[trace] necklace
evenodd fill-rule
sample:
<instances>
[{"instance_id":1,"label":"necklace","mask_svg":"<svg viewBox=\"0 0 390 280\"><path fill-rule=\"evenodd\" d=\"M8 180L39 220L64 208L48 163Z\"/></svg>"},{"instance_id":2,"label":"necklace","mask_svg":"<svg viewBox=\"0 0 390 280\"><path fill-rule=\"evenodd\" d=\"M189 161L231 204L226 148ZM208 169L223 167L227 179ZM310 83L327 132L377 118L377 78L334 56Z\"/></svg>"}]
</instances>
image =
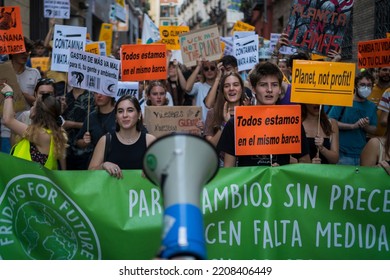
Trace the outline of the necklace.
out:
<instances>
[{"instance_id":1,"label":"necklace","mask_svg":"<svg viewBox=\"0 0 390 280\"><path fill-rule=\"evenodd\" d=\"M139 131L138 134L135 138L124 138L123 135L122 137L118 131L117 135L119 136L120 140L121 140L125 143L129 145L131 145L138 141L138 140L140 137L141 133Z\"/></svg>"}]
</instances>

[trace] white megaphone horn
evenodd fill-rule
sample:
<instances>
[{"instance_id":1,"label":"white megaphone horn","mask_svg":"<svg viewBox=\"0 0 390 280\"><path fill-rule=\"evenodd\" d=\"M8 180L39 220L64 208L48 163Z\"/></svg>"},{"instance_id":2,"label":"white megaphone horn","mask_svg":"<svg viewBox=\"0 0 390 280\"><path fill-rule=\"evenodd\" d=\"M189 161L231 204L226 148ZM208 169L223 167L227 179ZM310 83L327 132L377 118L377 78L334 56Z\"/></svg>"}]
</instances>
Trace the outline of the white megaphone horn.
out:
<instances>
[{"instance_id":1,"label":"white megaphone horn","mask_svg":"<svg viewBox=\"0 0 390 280\"><path fill-rule=\"evenodd\" d=\"M143 169L148 179L161 187L164 201L164 230L162 240L162 251L161 256L166 259L206 259L206 249L203 225L203 216L200 208L201 192L204 185L214 177L218 170L218 155L213 145L202 138L189 134L171 134L158 139L149 146L144 156L143 163Z\"/></svg>"}]
</instances>

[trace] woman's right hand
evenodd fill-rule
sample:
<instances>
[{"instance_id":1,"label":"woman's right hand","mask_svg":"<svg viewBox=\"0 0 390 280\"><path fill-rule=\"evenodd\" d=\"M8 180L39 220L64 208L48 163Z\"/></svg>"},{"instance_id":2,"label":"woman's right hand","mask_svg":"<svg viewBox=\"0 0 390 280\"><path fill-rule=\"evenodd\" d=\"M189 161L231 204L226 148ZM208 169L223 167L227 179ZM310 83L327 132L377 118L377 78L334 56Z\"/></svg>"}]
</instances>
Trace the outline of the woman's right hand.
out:
<instances>
[{"instance_id":1,"label":"woman's right hand","mask_svg":"<svg viewBox=\"0 0 390 280\"><path fill-rule=\"evenodd\" d=\"M7 92L13 92L13 90L11 86L5 83L3 83L2 86L1 90L1 94L5 95Z\"/></svg>"}]
</instances>

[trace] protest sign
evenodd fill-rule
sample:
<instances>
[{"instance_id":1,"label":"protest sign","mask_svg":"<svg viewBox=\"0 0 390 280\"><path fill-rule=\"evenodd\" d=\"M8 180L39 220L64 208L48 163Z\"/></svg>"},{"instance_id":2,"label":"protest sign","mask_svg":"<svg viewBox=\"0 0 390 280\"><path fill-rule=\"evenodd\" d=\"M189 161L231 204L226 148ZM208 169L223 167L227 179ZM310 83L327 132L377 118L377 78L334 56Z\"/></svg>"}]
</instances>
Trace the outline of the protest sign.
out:
<instances>
[{"instance_id":1,"label":"protest sign","mask_svg":"<svg viewBox=\"0 0 390 280\"><path fill-rule=\"evenodd\" d=\"M261 106L239 106L235 107L234 125L235 125L235 147L236 155L259 155L282 154L292 154L301 152L301 109L299 105L277 105L267 106L263 105Z\"/></svg>"},{"instance_id":2,"label":"protest sign","mask_svg":"<svg viewBox=\"0 0 390 280\"><path fill-rule=\"evenodd\" d=\"M49 57L30 57L31 65L33 68L37 68L39 70L43 72L49 71L50 59Z\"/></svg>"},{"instance_id":3,"label":"protest sign","mask_svg":"<svg viewBox=\"0 0 390 280\"><path fill-rule=\"evenodd\" d=\"M4 63L0 63L0 84L5 83L6 83L11 86L14 92L14 98L13 96L14 104L14 108L15 112L19 112L25 110L27 105L27 104L21 90L13 67L11 61L8 61ZM4 96L0 93L0 118L3 113Z\"/></svg>"},{"instance_id":4,"label":"protest sign","mask_svg":"<svg viewBox=\"0 0 390 280\"><path fill-rule=\"evenodd\" d=\"M46 18L50 18L69 19L70 17L70 0L44 0L44 17Z\"/></svg>"},{"instance_id":5,"label":"protest sign","mask_svg":"<svg viewBox=\"0 0 390 280\"><path fill-rule=\"evenodd\" d=\"M20 13L20 6L5 6L1 7L0 30L0 54L8 54L21 53L26 51L24 43L22 24Z\"/></svg>"},{"instance_id":6,"label":"protest sign","mask_svg":"<svg viewBox=\"0 0 390 280\"><path fill-rule=\"evenodd\" d=\"M390 227L388 223L390 216L390 182L385 171L378 167L362 167L321 164L291 164L278 167L257 167L221 168L214 179L202 188L200 201L204 224L204 235L208 259L259 260L269 259L276 260L304 259L309 260L389 260ZM0 238L0 260L97 260L141 260L154 259L161 248L161 234L163 230L163 194L161 188L154 185L142 176L142 170L123 170L123 179L118 180L101 170L79 172L66 170L53 171L36 164L0 152L0 162L8 163L0 165L0 227L3 231Z\"/></svg>"},{"instance_id":7,"label":"protest sign","mask_svg":"<svg viewBox=\"0 0 390 280\"><path fill-rule=\"evenodd\" d=\"M70 52L68 81L70 86L71 86L88 90L103 94L111 97L115 97L117 90L117 84L119 77L119 73L120 61L118 60L93 54L86 52L74 50Z\"/></svg>"},{"instance_id":8,"label":"protest sign","mask_svg":"<svg viewBox=\"0 0 390 280\"><path fill-rule=\"evenodd\" d=\"M116 96L115 97L116 101L121 97L125 95L129 95L134 96L138 99L139 99L139 93L138 95L139 87L139 82L124 82L118 81L117 90Z\"/></svg>"},{"instance_id":9,"label":"protest sign","mask_svg":"<svg viewBox=\"0 0 390 280\"><path fill-rule=\"evenodd\" d=\"M148 132L157 137L163 136L164 135L178 132L191 134L200 135L201 131L196 125L198 121L202 119L202 112L201 107L197 106L145 106L145 115L144 122Z\"/></svg>"},{"instance_id":10,"label":"protest sign","mask_svg":"<svg viewBox=\"0 0 390 280\"><path fill-rule=\"evenodd\" d=\"M105 41L106 43L106 54L109 55L111 54L112 44L113 29L113 25L109 23L104 23L101 25L101 29L99 35L99 41Z\"/></svg>"},{"instance_id":11,"label":"protest sign","mask_svg":"<svg viewBox=\"0 0 390 280\"><path fill-rule=\"evenodd\" d=\"M224 57L226 55L233 55L233 37L220 37L221 44L224 44L223 53Z\"/></svg>"},{"instance_id":12,"label":"protest sign","mask_svg":"<svg viewBox=\"0 0 390 280\"><path fill-rule=\"evenodd\" d=\"M281 35L281 33L271 33L270 35L270 39L269 52L272 53ZM281 46L279 50L279 53L286 55L291 55L297 52L296 48L294 48L286 46Z\"/></svg>"},{"instance_id":13,"label":"protest sign","mask_svg":"<svg viewBox=\"0 0 390 280\"><path fill-rule=\"evenodd\" d=\"M116 0L115 3L115 17L121 21L124 22L126 21L126 17L125 2L124 0Z\"/></svg>"},{"instance_id":14,"label":"protest sign","mask_svg":"<svg viewBox=\"0 0 390 280\"><path fill-rule=\"evenodd\" d=\"M189 32L189 27L187 26L160 26L159 29L160 33L161 43L166 45L167 50L180 50L179 34Z\"/></svg>"},{"instance_id":15,"label":"protest sign","mask_svg":"<svg viewBox=\"0 0 390 280\"><path fill-rule=\"evenodd\" d=\"M350 18L354 0L338 0L324 1L316 0L310 1L292 0L291 11L286 30L291 47L296 47L307 51L325 55L331 50L337 51L341 48L342 40Z\"/></svg>"},{"instance_id":16,"label":"protest sign","mask_svg":"<svg viewBox=\"0 0 390 280\"><path fill-rule=\"evenodd\" d=\"M143 20L142 37L142 41L141 39L142 44L150 44L152 43L160 40L159 31L158 27L155 24L145 12L144 15Z\"/></svg>"},{"instance_id":17,"label":"protest sign","mask_svg":"<svg viewBox=\"0 0 390 280\"><path fill-rule=\"evenodd\" d=\"M270 59L272 54L270 51L270 40L266 39L262 37L259 37L259 51L258 58L263 60Z\"/></svg>"},{"instance_id":18,"label":"protest sign","mask_svg":"<svg viewBox=\"0 0 390 280\"><path fill-rule=\"evenodd\" d=\"M195 66L198 58L202 57L209 61L214 61L220 59L222 55L222 50L220 41L220 37L217 25L213 25L202 29L198 29L187 33L180 34L179 38L182 54L184 64L188 67Z\"/></svg>"},{"instance_id":19,"label":"protest sign","mask_svg":"<svg viewBox=\"0 0 390 280\"><path fill-rule=\"evenodd\" d=\"M354 93L355 64L351 63L342 63L298 60L293 63L292 78L291 101L299 103L320 104L343 106L352 106Z\"/></svg>"},{"instance_id":20,"label":"protest sign","mask_svg":"<svg viewBox=\"0 0 390 280\"><path fill-rule=\"evenodd\" d=\"M259 44L258 35L253 35L238 39L234 39L233 44L233 52L234 56L237 60L238 66L238 71L248 70L253 68L258 62L259 56L259 52L258 48Z\"/></svg>"},{"instance_id":21,"label":"protest sign","mask_svg":"<svg viewBox=\"0 0 390 280\"><path fill-rule=\"evenodd\" d=\"M68 72L69 64L69 55L71 49L76 50L84 51L86 42L86 34L87 28L85 27L72 26L60 25L55 25L54 30L53 47L51 63L51 70L53 71Z\"/></svg>"},{"instance_id":22,"label":"protest sign","mask_svg":"<svg viewBox=\"0 0 390 280\"><path fill-rule=\"evenodd\" d=\"M361 42L358 43L358 69L365 68L390 67L390 38L381 39Z\"/></svg>"},{"instance_id":23,"label":"protest sign","mask_svg":"<svg viewBox=\"0 0 390 280\"><path fill-rule=\"evenodd\" d=\"M241 21L238 21L234 24L233 28L233 32L236 31L255 31L255 27L247 23Z\"/></svg>"},{"instance_id":24,"label":"protest sign","mask_svg":"<svg viewBox=\"0 0 390 280\"><path fill-rule=\"evenodd\" d=\"M100 51L99 44L100 46L99 42L89 42L91 43L87 43L85 49L86 52L95 54L100 55Z\"/></svg>"},{"instance_id":25,"label":"protest sign","mask_svg":"<svg viewBox=\"0 0 390 280\"><path fill-rule=\"evenodd\" d=\"M167 71L166 50L166 46L162 44L149 44L147 45L122 45L121 50L121 64L122 62L121 73L122 81L133 81L152 80L167 79Z\"/></svg>"}]
</instances>

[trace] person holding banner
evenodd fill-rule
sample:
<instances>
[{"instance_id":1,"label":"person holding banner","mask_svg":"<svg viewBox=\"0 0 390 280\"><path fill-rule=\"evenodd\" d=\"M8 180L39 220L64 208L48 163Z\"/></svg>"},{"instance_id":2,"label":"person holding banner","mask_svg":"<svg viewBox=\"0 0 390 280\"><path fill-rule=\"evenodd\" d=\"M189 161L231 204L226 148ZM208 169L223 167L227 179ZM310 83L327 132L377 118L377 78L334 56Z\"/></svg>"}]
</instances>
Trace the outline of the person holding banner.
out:
<instances>
[{"instance_id":1,"label":"person holding banner","mask_svg":"<svg viewBox=\"0 0 390 280\"><path fill-rule=\"evenodd\" d=\"M374 82L374 78L367 70L362 72L359 72L355 78L355 93L352 107L333 106L329 113L329 117L337 120L340 132L339 137L340 141L339 158L339 164L356 166L360 165L360 155L367 141L366 137L367 133L372 134L376 133L377 119L376 105L367 99L371 92Z\"/></svg>"},{"instance_id":2,"label":"person holding banner","mask_svg":"<svg viewBox=\"0 0 390 280\"><path fill-rule=\"evenodd\" d=\"M325 112L319 105L313 104L301 104L302 114L302 123L306 133L306 135L309 145L310 156L312 163L319 164L334 164L338 163L339 157L339 133L337 121L333 119L329 119Z\"/></svg>"},{"instance_id":3,"label":"person holding banner","mask_svg":"<svg viewBox=\"0 0 390 280\"><path fill-rule=\"evenodd\" d=\"M13 106L13 90L8 84L3 84L1 91L5 99L4 103L3 120L4 124L19 136L21 139L12 149L11 154L16 157L31 161L37 162L49 169L55 170L59 168L58 162L60 162L60 169L66 169L65 161L67 142L67 136L65 130L61 127L62 121L60 117L61 111L61 105L55 97L49 94L42 95L42 97L37 99L31 109L31 126L19 121L15 118L15 114Z\"/></svg>"},{"instance_id":4,"label":"person holding banner","mask_svg":"<svg viewBox=\"0 0 390 280\"><path fill-rule=\"evenodd\" d=\"M143 132L142 129L143 122L141 108L137 98L131 95L123 95L117 102L114 109L116 118L116 133L108 134L100 138L94 150L93 155L88 168L90 170L106 170L110 175L119 179L123 178L122 169L142 169L143 165L143 157L147 148L155 139L153 135Z\"/></svg>"},{"instance_id":5,"label":"person holding banner","mask_svg":"<svg viewBox=\"0 0 390 280\"><path fill-rule=\"evenodd\" d=\"M285 165L290 163L290 155L297 159L301 163L310 163L309 150L304 128L301 128L301 153L292 155L288 154L279 154L274 156L270 155L254 155L236 156L235 147L235 129L234 118L230 118L223 130L216 149L225 153L224 158L224 167L245 166L276 166ZM261 62L256 65L249 75L249 79L257 100L257 105L276 105L282 93L282 86L283 74L276 64L269 62Z\"/></svg>"}]
</instances>

